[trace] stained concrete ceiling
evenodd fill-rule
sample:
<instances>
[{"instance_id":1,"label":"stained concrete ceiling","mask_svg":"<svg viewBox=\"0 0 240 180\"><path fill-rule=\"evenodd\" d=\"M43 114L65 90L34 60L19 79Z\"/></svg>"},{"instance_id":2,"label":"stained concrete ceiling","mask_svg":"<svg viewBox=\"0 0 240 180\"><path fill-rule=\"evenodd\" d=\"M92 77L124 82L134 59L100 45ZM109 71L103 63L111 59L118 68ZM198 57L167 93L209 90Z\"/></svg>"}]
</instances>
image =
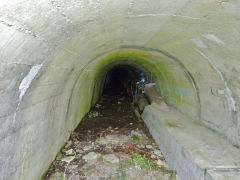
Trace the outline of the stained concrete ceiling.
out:
<instances>
[{"instance_id":1,"label":"stained concrete ceiling","mask_svg":"<svg viewBox=\"0 0 240 180\"><path fill-rule=\"evenodd\" d=\"M153 72L158 86L157 86L167 104L174 106L185 115L202 123L225 137L234 144L240 145L240 119L239 113L240 91L240 50L240 12L240 1L200 0L191 1L187 0L123 0L119 1L107 0L10 0L0 0L0 7L0 169L1 179L8 179L31 180L40 178L60 148L67 139L70 132L74 129L96 100L99 94L92 98L94 94L99 92L101 79L104 75L106 67L113 62L121 64L127 59Z\"/></svg>"}]
</instances>

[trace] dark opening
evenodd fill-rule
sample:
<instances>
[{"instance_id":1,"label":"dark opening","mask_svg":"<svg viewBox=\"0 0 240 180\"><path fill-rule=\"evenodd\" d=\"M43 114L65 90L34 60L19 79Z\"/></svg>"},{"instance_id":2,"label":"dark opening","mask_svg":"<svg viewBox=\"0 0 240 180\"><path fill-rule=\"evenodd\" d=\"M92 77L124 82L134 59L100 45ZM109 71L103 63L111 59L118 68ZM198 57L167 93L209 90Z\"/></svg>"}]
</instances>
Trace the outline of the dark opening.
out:
<instances>
[{"instance_id":1,"label":"dark opening","mask_svg":"<svg viewBox=\"0 0 240 180\"><path fill-rule=\"evenodd\" d=\"M112 95L130 97L128 98L132 97L135 92L137 80L138 82L140 78L139 75L141 72L142 71L138 69L128 65L118 65L120 66L113 67L106 75L104 83L104 87L103 94Z\"/></svg>"}]
</instances>

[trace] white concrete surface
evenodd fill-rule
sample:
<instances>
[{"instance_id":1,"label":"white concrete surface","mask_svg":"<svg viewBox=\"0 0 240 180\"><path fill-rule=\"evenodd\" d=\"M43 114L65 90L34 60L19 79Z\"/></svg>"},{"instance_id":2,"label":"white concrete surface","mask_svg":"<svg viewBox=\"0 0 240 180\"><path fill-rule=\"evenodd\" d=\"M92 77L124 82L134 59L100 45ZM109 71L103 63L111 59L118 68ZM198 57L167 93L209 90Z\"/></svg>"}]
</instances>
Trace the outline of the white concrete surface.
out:
<instances>
[{"instance_id":1,"label":"white concrete surface","mask_svg":"<svg viewBox=\"0 0 240 180\"><path fill-rule=\"evenodd\" d=\"M240 179L240 150L236 148L226 140L202 125L184 116L173 108L166 109L166 107L154 103L146 107L142 116L150 131L160 148L170 167L177 171L179 177L184 180L235 180Z\"/></svg>"},{"instance_id":2,"label":"white concrete surface","mask_svg":"<svg viewBox=\"0 0 240 180\"><path fill-rule=\"evenodd\" d=\"M73 0L69 1L61 0L0 0L0 175L2 180L28 180L39 179L47 169L56 154L67 139L70 133L74 129L91 106L92 94L100 89L101 79L104 75L104 67L109 68L109 63L119 60L129 59L150 70L155 74L158 90L167 104L175 107L185 115L221 134L233 144L240 145L240 116L239 111L240 95L239 32L240 4L239 0L231 1L207 0L123 0L119 1L109 0ZM26 86L19 91L21 84L28 75L32 74ZM35 68L42 64L41 69Z\"/></svg>"}]
</instances>

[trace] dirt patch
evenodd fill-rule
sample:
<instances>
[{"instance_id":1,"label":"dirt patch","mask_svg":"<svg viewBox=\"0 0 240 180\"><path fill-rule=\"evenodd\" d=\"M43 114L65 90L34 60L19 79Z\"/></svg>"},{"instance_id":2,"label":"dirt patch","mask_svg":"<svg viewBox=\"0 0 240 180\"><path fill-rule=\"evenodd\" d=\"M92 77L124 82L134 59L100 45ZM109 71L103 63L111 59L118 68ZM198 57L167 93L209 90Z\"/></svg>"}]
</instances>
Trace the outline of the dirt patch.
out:
<instances>
[{"instance_id":1,"label":"dirt patch","mask_svg":"<svg viewBox=\"0 0 240 180\"><path fill-rule=\"evenodd\" d=\"M44 177L43 180L60 180L65 179L72 180L93 179L91 180L104 179L117 179L121 180L126 179L176 179L176 175L175 172L169 169L160 150L158 148L143 122L143 121L136 117L134 110L134 106L127 100L129 99L119 96L107 96L105 95L91 110L85 117L76 130L72 133L70 138L63 149L59 153Z\"/></svg>"}]
</instances>

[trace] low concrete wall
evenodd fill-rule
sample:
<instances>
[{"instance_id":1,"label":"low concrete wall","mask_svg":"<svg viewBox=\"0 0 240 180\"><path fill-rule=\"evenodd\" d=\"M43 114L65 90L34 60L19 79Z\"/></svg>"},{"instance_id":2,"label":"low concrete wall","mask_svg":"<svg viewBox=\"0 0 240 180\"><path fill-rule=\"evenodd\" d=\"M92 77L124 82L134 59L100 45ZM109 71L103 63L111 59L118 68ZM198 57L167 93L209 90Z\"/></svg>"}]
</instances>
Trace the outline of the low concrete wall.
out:
<instances>
[{"instance_id":1,"label":"low concrete wall","mask_svg":"<svg viewBox=\"0 0 240 180\"><path fill-rule=\"evenodd\" d=\"M146 107L142 116L143 119L160 148L163 153L166 160L170 167L177 171L178 176L183 180L235 180L240 179L240 151L224 139L200 124L194 121L189 119L174 109L166 106L153 103L153 104Z\"/></svg>"}]
</instances>

